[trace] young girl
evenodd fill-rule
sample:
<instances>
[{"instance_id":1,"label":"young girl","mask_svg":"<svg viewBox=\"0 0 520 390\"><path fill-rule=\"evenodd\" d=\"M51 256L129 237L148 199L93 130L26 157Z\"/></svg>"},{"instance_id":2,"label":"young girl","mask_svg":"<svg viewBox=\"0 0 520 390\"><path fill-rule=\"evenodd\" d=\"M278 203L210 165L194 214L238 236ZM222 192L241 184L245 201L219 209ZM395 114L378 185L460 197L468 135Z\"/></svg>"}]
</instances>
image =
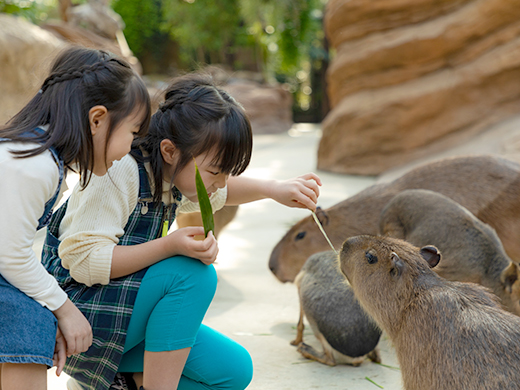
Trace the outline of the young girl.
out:
<instances>
[{"instance_id":1,"label":"young girl","mask_svg":"<svg viewBox=\"0 0 520 390\"><path fill-rule=\"evenodd\" d=\"M18 389L47 389L47 368L57 363L59 375L65 360L65 354L70 355L86 351L92 343L92 331L87 319L74 305L55 280L42 265L32 249L36 231L48 223L64 177L64 168L74 164L82 175L82 185L88 183L92 173L103 176L113 160L122 158L130 149L135 133L146 133L150 116L150 100L145 86L139 76L124 62L104 52L80 48L73 48L65 51L57 57L47 78L34 98L0 130L0 197L2 201L0 212L0 386L1 390Z\"/></svg>"},{"instance_id":2,"label":"young girl","mask_svg":"<svg viewBox=\"0 0 520 390\"><path fill-rule=\"evenodd\" d=\"M230 339L201 323L216 290L216 275L213 265L219 248L211 231L202 242L194 237L203 234L203 227L187 227L165 234L178 212L198 211L194 162L195 158L215 212L226 204L239 204L269 197L288 206L315 209L321 182L316 175L310 174L291 180L279 182L238 177L249 165L252 149L252 136L250 124L241 106L225 92L215 87L210 77L194 74L179 78L171 84L158 111L153 115L148 135L125 157L111 168L108 177L93 177L85 190L75 189L66 204L55 213L44 248L44 263L92 324L95 342L87 352L70 358L64 370L75 378L68 382L69 389L93 388L106 390L115 379L111 389L135 388L135 382L147 390L168 389L245 389L252 378L252 361L246 350Z\"/></svg>"}]
</instances>

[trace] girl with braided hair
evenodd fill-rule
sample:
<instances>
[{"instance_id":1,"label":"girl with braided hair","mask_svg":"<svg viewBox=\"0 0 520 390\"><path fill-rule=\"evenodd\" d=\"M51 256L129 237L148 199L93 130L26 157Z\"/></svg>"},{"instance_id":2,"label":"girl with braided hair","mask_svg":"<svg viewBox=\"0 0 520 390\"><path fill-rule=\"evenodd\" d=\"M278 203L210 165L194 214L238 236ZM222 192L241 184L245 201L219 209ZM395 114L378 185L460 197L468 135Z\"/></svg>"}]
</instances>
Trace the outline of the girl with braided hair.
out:
<instances>
[{"instance_id":1,"label":"girl with braided hair","mask_svg":"<svg viewBox=\"0 0 520 390\"><path fill-rule=\"evenodd\" d=\"M321 181L312 173L286 181L274 181L240 177L250 162L252 150L252 135L250 123L242 107L224 91L216 87L210 76L194 73L175 79L167 89L164 101L152 118L148 134L135 142L131 153L109 169L110 179L93 177L90 184L82 191L75 189L66 204L55 213L49 228L43 256L46 267L60 282L71 298L91 321L95 342L88 351L70 358L64 370L74 378L68 381L69 389L136 389L142 385L146 390L179 389L222 389L243 390L252 380L252 362L249 353L240 345L201 323L215 292L217 280L213 264L219 248L211 231L204 240L195 240L196 236L204 235L203 227L185 227L166 234L177 213L198 211L198 201L195 183L195 159L215 212L226 204L235 205L269 197L287 206L315 209Z\"/></svg>"},{"instance_id":2,"label":"girl with braided hair","mask_svg":"<svg viewBox=\"0 0 520 390\"><path fill-rule=\"evenodd\" d=\"M67 357L87 350L92 342L92 331L88 321L68 297L66 293L42 265L32 249L36 230L47 225L52 214L52 209L59 195L65 168L73 166L81 175L81 186L85 187L91 178L104 175L114 160L120 159L129 152L135 134L143 134L147 131L151 112L149 95L143 82L127 63L101 51L82 48L71 48L62 52L56 59L46 80L31 101L5 125L0 128L0 196L2 200L0 214L0 390L47 389L47 368L56 365L59 376Z\"/></svg>"}]
</instances>

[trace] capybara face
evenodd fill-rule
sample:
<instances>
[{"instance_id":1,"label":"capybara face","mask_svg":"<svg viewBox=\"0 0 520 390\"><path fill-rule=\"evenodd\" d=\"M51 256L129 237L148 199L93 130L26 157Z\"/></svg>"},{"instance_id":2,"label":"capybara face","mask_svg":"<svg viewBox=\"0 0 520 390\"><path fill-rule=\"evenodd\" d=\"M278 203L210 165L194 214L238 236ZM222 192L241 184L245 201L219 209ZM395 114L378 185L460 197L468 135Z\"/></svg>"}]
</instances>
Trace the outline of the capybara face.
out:
<instances>
[{"instance_id":1,"label":"capybara face","mask_svg":"<svg viewBox=\"0 0 520 390\"><path fill-rule=\"evenodd\" d=\"M312 217L306 217L291 228L273 250L270 257L269 264L270 269L280 282L293 282L295 278L310 255L322 251L328 251L330 247L320 231ZM328 215L321 209L317 209L316 214L326 231L328 227ZM334 241L333 237L330 238Z\"/></svg>"},{"instance_id":2,"label":"capybara face","mask_svg":"<svg viewBox=\"0 0 520 390\"><path fill-rule=\"evenodd\" d=\"M434 246L427 246L420 249L402 240L379 236L370 236L366 235L348 238L344 243L340 253L340 268L349 281L357 297L365 309L378 320L376 312L396 315L396 311L407 302L414 293L414 285L420 274L435 274L429 268L436 266L440 259L440 254ZM381 310L382 305L385 309Z\"/></svg>"}]
</instances>

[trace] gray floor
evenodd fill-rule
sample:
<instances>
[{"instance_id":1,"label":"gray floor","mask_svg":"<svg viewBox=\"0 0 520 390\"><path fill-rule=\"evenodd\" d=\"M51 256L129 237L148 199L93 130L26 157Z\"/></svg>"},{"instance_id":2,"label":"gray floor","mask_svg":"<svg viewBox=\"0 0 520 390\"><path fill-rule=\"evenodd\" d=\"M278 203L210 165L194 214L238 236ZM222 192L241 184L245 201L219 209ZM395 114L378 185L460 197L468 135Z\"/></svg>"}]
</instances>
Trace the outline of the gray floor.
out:
<instances>
[{"instance_id":1,"label":"gray floor","mask_svg":"<svg viewBox=\"0 0 520 390\"><path fill-rule=\"evenodd\" d=\"M254 390L335 389L401 389L400 374L394 351L385 336L380 343L383 366L366 361L359 367L341 366L331 367L304 359L289 342L294 338L299 311L296 286L278 282L269 270L267 265L270 251L292 224L309 215L309 211L284 207L271 200L264 200L241 206L237 217L221 234L219 241L220 250L216 266L219 277L219 284L217 293L204 322L244 345L252 355L255 367L254 378L248 389ZM282 179L293 177L311 171L318 173L323 181L322 193L319 204L323 207L328 207L374 183L376 178L336 175L316 171L316 153L320 135L319 129L313 126L299 125L287 134L255 136L255 145L252 163L246 174L255 177ZM53 370L49 370L49 390L65 390L66 374L57 379ZM316 347L320 347L310 329L306 328L304 341Z\"/></svg>"}]
</instances>

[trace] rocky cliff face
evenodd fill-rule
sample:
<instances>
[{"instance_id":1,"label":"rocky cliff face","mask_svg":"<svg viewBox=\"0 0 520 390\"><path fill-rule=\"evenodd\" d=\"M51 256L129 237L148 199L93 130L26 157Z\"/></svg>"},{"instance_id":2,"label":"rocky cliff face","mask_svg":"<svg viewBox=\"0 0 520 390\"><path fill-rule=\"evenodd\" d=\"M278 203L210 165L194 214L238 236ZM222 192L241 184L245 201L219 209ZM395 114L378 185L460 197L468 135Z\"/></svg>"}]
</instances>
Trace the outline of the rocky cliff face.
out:
<instances>
[{"instance_id":1,"label":"rocky cliff face","mask_svg":"<svg viewBox=\"0 0 520 390\"><path fill-rule=\"evenodd\" d=\"M34 95L38 91L48 72L52 61L61 49L65 47L64 43L52 34L28 22L23 19L0 13L0 123L3 124L26 104Z\"/></svg>"},{"instance_id":2,"label":"rocky cliff face","mask_svg":"<svg viewBox=\"0 0 520 390\"><path fill-rule=\"evenodd\" d=\"M420 157L463 142L490 126L520 111L520 0L375 0L367 2L360 0L329 0L325 18L327 36L336 52L328 73L329 95L333 109L323 123L323 136L318 153L318 168L334 172L360 174L377 174Z\"/></svg>"}]
</instances>

